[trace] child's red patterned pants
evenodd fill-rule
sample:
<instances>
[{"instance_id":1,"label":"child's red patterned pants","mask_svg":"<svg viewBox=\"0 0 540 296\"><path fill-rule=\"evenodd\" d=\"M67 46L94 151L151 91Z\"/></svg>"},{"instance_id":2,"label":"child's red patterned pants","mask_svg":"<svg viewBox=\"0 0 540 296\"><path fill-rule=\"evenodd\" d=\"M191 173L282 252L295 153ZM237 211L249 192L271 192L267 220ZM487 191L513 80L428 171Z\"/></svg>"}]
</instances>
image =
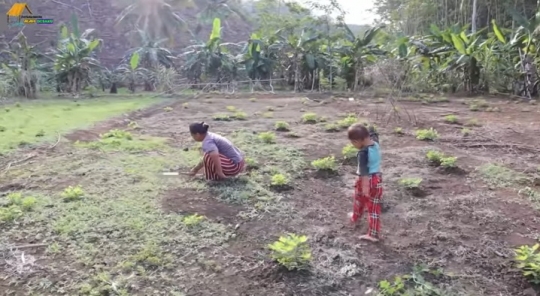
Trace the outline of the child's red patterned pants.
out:
<instances>
[{"instance_id":1,"label":"child's red patterned pants","mask_svg":"<svg viewBox=\"0 0 540 296\"><path fill-rule=\"evenodd\" d=\"M351 218L353 223L357 222L362 216L365 210L367 210L369 224L368 235L375 238L379 238L380 234L380 230L381 202L383 193L382 178L381 174L374 174L369 176L369 182L370 192L369 196L362 195L362 179L359 177L356 182L355 187L353 214Z\"/></svg>"}]
</instances>

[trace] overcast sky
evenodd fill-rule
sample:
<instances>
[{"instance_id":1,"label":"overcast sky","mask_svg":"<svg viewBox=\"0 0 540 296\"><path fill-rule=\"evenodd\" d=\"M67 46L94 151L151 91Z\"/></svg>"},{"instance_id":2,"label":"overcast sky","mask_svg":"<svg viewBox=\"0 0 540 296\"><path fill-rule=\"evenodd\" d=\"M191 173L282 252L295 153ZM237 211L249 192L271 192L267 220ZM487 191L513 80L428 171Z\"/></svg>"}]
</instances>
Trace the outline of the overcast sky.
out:
<instances>
[{"instance_id":1,"label":"overcast sky","mask_svg":"<svg viewBox=\"0 0 540 296\"><path fill-rule=\"evenodd\" d=\"M374 0L337 0L342 7L347 13L345 19L346 23L353 24L370 24L375 20L375 15L367 10L372 9L374 4Z\"/></svg>"},{"instance_id":2,"label":"overcast sky","mask_svg":"<svg viewBox=\"0 0 540 296\"><path fill-rule=\"evenodd\" d=\"M346 23L353 24L372 24L376 16L372 13L368 11L373 8L375 0L337 0L341 6L347 13L345 19ZM323 4L327 4L330 2L326 0L299 0L299 2L311 2L309 1L318 2Z\"/></svg>"}]
</instances>

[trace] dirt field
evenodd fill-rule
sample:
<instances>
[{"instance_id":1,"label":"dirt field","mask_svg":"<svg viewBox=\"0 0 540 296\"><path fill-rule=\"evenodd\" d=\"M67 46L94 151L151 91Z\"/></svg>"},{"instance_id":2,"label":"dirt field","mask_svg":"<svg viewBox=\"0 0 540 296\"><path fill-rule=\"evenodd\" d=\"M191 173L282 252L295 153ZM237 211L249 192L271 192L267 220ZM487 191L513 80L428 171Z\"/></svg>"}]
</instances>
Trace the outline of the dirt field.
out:
<instances>
[{"instance_id":1,"label":"dirt field","mask_svg":"<svg viewBox=\"0 0 540 296\"><path fill-rule=\"evenodd\" d=\"M169 105L171 109L160 106L97 124L93 129L77 131L68 135L54 147L46 146L20 151L1 162L13 164L0 173L0 195L19 191L38 198L36 208L1 226L0 246L39 244L11 252L4 248L0 271L0 290L6 295L134 295L363 295L383 280L392 281L395 276L412 275L417 281L417 289L431 290L433 295L536 295L513 264L513 248L525 244L532 244L540 238L540 194L536 193L538 183L540 142L539 109L536 105L497 99L476 102L479 111L463 102L472 100L455 98L437 101L428 98L400 101L397 106L398 113L392 112L390 104L374 99L359 99L353 102L338 98L313 101L305 99L256 96L252 99L202 97ZM334 175L319 174L310 166L312 160L332 155L341 160L342 148L348 143L344 131L326 132L324 126L343 118L351 112L378 127L384 160L385 201L382 218L383 240L377 244L362 242L357 238L366 231L364 220L358 230L347 226L347 213L351 210L355 167L345 162ZM205 120L211 124L211 131L227 136L243 149L253 166L248 175L217 185L180 177L163 177L160 172L177 169L186 170L197 162L199 154L187 130L188 123ZM313 257L310 269L302 272L287 272L268 259L267 245L286 232L308 235ZM429 164L425 154L429 149L437 149L457 158L458 169L449 171ZM124 129L132 132L133 140L115 143L99 141L99 135L113 129ZM256 135L261 132L274 131L275 121L287 121L291 132L276 132L276 144L263 144ZM277 171L290 177L292 189L278 192L269 186L269 177ZM434 128L440 137L434 142L416 140L415 129ZM65 187L77 185L85 191L82 198L68 201L60 196ZM213 121L215 115L237 113L229 105L247 114L246 120ZM409 191L398 184L402 178L423 178L419 188ZM325 118L318 124L301 123L302 115L311 112ZM195 212L207 218L195 226L186 223L185 216ZM457 115L457 123L444 122L448 114ZM395 133L399 126L404 134Z\"/></svg>"}]
</instances>

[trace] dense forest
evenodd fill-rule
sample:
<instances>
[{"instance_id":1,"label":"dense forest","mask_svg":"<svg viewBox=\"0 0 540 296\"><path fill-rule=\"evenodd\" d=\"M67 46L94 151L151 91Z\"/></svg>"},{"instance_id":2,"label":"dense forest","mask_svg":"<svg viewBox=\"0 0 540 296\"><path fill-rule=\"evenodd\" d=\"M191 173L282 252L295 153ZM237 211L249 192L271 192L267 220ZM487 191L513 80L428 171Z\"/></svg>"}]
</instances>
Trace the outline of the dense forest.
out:
<instances>
[{"instance_id":1,"label":"dense forest","mask_svg":"<svg viewBox=\"0 0 540 296\"><path fill-rule=\"evenodd\" d=\"M385 0L377 2L375 10L380 17L378 22L365 30L354 29L343 21L344 11L335 0L302 5L294 1L264 0L246 3L213 0L159 1L114 2L120 10L114 25L128 37L130 47L114 65L105 65L99 58L104 42L99 30L83 26L75 12L70 21L58 26L58 38L45 50L29 42L24 29L4 45L1 92L3 96L23 96L35 99L41 91L79 93L86 89L98 89L116 92L118 87L126 87L134 93L139 86L146 91L174 92L182 85L205 91L231 91L248 86L252 90L290 89L296 91L358 91L371 87L381 87L413 92L511 93L523 97L535 97L539 91L536 61L538 57L537 34L540 18L536 1L518 1L424 1ZM226 42L224 32L234 30L230 25L239 22L248 24L251 29L240 42ZM197 16L190 22L177 11L197 6ZM188 44L178 49L179 39L182 44Z\"/></svg>"}]
</instances>

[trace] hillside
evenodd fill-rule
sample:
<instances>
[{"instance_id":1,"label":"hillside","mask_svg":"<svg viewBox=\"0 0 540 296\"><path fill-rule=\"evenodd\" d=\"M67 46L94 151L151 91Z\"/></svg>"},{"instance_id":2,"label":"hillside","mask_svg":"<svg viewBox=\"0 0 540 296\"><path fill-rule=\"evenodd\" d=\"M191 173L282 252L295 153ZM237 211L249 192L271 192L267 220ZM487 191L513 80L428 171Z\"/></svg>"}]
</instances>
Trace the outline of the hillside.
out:
<instances>
[{"instance_id":1,"label":"hillside","mask_svg":"<svg viewBox=\"0 0 540 296\"><path fill-rule=\"evenodd\" d=\"M112 5L110 0L61 0L46 0L41 1L33 0L27 1L34 14L43 16L45 18L54 18L55 26L29 25L24 28L24 32L31 44L38 43L40 48L47 48L58 36L57 23L68 22L74 12L78 16L81 29L94 28L98 31L98 36L104 40L104 45L99 55L102 62L106 65L116 64L131 46L122 28L115 27L115 20L120 10ZM237 42L245 40L249 37L250 29L249 25L239 20L227 20L224 25L223 35L225 40L229 42ZM186 33L179 32L175 37L176 43L175 49L181 49L190 44L192 37ZM188 21L191 30L195 29L197 9L185 9L180 14ZM4 34L7 42L18 33L18 29L10 29ZM210 27L206 27L197 35L205 41ZM13 1L5 1L9 4L0 4L1 11L8 11Z\"/></svg>"},{"instance_id":2,"label":"hillside","mask_svg":"<svg viewBox=\"0 0 540 296\"><path fill-rule=\"evenodd\" d=\"M31 44L39 44L40 48L46 49L58 37L58 23L69 22L73 13L77 15L81 29L93 28L97 30L99 38L104 39L104 45L98 56L103 64L108 66L117 64L127 50L132 47L126 35L126 29L115 26L115 19L120 13L120 9L112 5L110 0L61 0L46 0L42 1L34 0L28 0L28 4L34 14L54 19L55 25L51 26L35 25L29 25L24 28L24 32ZM238 42L247 40L253 27L240 19L227 19L224 23L223 36L225 42ZM193 39L188 33L178 32L173 50L180 50L193 43ZM197 9L189 8L178 12L187 21L193 32L197 25ZM256 10L253 1L243 2L243 8L248 15L254 15ZM202 40L206 40L211 26L203 26L197 37ZM19 29L10 29L4 34L7 42L16 35ZM10 0L5 4L0 4L1 11L8 11L14 1ZM365 26L351 25L351 29L356 33L363 31ZM288 14L287 7L280 7L278 14Z\"/></svg>"}]
</instances>

